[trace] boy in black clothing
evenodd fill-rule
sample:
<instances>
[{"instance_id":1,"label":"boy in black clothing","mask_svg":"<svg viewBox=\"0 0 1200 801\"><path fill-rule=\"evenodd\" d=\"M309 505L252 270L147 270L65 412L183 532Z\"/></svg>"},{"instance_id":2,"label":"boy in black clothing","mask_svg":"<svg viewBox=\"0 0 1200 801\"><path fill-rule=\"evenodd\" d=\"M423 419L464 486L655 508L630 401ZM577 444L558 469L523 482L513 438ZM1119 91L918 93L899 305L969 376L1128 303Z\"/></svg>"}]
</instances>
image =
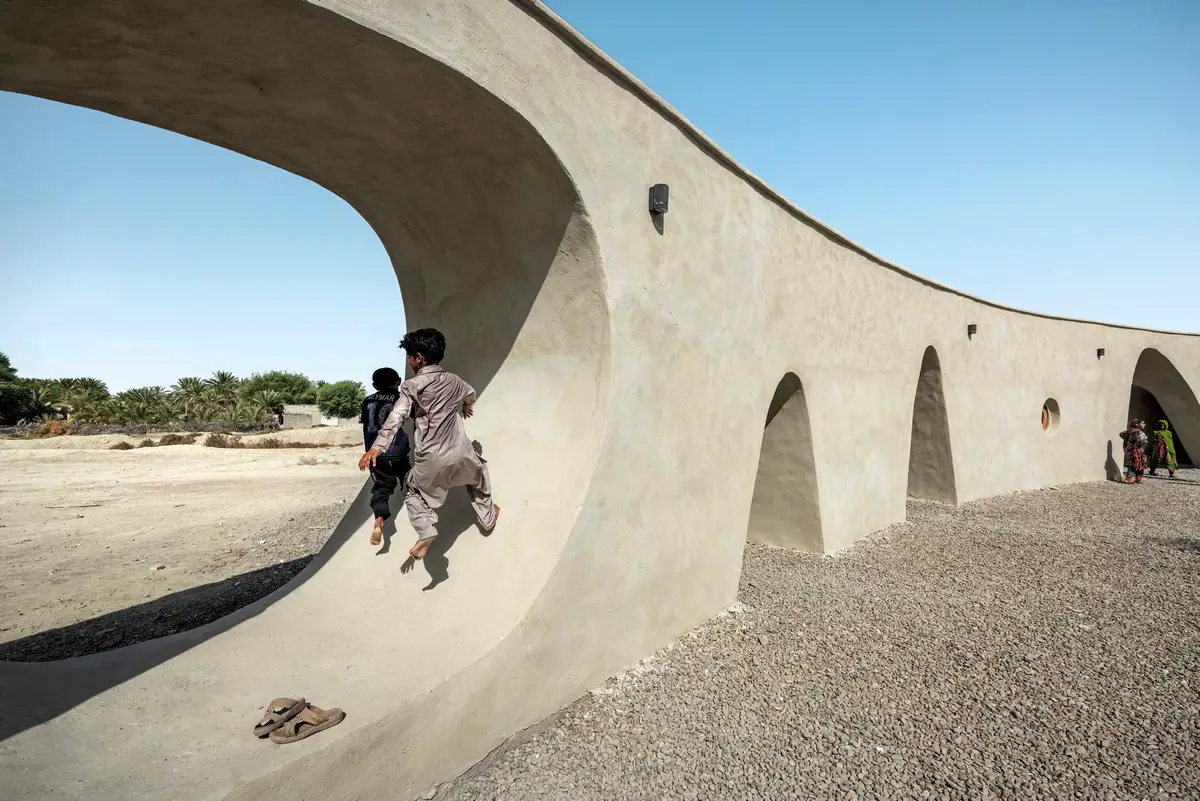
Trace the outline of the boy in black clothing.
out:
<instances>
[{"instance_id":1,"label":"boy in black clothing","mask_svg":"<svg viewBox=\"0 0 1200 801\"><path fill-rule=\"evenodd\" d=\"M373 546L381 543L385 521L391 516L389 500L396 489L402 483L409 469L409 443L407 435L401 430L386 452L377 459L371 470L373 485L370 502L375 519L370 541ZM360 418L363 428L365 449L369 451L399 397L400 374L392 368L384 366L373 373L372 382L376 391L363 401Z\"/></svg>"}]
</instances>

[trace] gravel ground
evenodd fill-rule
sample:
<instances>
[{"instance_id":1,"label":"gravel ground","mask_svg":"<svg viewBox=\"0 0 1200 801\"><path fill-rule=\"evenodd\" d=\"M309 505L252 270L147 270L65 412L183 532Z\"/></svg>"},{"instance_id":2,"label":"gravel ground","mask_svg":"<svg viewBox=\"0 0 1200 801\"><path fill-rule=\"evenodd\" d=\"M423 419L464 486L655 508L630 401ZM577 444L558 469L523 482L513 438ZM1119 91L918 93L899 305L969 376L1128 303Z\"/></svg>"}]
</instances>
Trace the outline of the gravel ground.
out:
<instances>
[{"instance_id":1,"label":"gravel ground","mask_svg":"<svg viewBox=\"0 0 1200 801\"><path fill-rule=\"evenodd\" d=\"M879 533L836 557L809 556L754 545L746 547L739 605L506 744L461 778L439 789L438 799L727 799L1200 798L1200 471L1183 471L1175 482L1149 480L1141 488L1108 483L1077 485L994 498L957 508L922 502L911 503L908 522Z\"/></svg>"},{"instance_id":2,"label":"gravel ground","mask_svg":"<svg viewBox=\"0 0 1200 801\"><path fill-rule=\"evenodd\" d=\"M201 626L266 596L287 582L302 570L325 543L344 515L347 507L345 503L335 503L308 511L284 522L272 530L248 530L213 557L212 570L223 572L244 571L225 579L174 593L138 605L0 644L0 661L41 662L80 656L129 645ZM269 552L255 544L264 541L270 542ZM264 559L272 560L272 565L260 566Z\"/></svg>"}]
</instances>

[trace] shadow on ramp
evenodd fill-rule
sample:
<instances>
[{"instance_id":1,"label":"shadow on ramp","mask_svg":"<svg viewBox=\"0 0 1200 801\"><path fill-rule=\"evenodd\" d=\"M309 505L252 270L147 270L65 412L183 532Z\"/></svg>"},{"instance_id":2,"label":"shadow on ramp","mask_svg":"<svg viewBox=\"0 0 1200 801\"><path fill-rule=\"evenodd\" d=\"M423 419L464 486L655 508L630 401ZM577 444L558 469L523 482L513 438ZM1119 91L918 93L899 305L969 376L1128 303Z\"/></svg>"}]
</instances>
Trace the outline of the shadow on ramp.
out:
<instances>
[{"instance_id":1,"label":"shadow on ramp","mask_svg":"<svg viewBox=\"0 0 1200 801\"><path fill-rule=\"evenodd\" d=\"M0 661L25 662L48 662L91 655L172 635L206 625L266 597L292 580L313 560L313 554L166 595L156 599L65 626L32 634L0 645Z\"/></svg>"},{"instance_id":2,"label":"shadow on ramp","mask_svg":"<svg viewBox=\"0 0 1200 801\"><path fill-rule=\"evenodd\" d=\"M263 612L314 576L370 517L370 484L365 483L322 549L289 581L265 597L197 628L164 637L159 637L115 650L106 650L63 662L0 662L0 741L47 721L100 694L145 672ZM64 671L48 677L48 671L61 666ZM175 595L210 589L213 584ZM119 617L132 611L127 609L112 614ZM61 630L24 639L53 635ZM81 627L94 623L87 620Z\"/></svg>"}]
</instances>

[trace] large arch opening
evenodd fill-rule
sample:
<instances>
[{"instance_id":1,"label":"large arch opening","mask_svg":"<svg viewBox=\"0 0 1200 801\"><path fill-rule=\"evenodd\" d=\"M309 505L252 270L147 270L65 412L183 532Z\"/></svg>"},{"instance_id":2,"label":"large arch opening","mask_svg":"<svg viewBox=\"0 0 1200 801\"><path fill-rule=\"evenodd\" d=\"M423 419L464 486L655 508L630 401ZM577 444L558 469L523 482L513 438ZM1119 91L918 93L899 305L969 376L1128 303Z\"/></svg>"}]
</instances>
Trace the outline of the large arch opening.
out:
<instances>
[{"instance_id":1,"label":"large arch opening","mask_svg":"<svg viewBox=\"0 0 1200 801\"><path fill-rule=\"evenodd\" d=\"M924 352L914 396L908 474L908 497L956 504L957 497L948 420L945 404L942 374L939 357L934 347L930 345Z\"/></svg>"},{"instance_id":2,"label":"large arch opening","mask_svg":"<svg viewBox=\"0 0 1200 801\"><path fill-rule=\"evenodd\" d=\"M824 547L820 515L817 478L810 421L802 383L796 374L788 372L776 387L767 412L748 525L748 539L753 542L808 552L823 553Z\"/></svg>"},{"instance_id":3,"label":"large arch opening","mask_svg":"<svg viewBox=\"0 0 1200 801\"><path fill-rule=\"evenodd\" d=\"M199 629L83 657L35 665L0 663L6 709L0 732L30 754L17 792L44 798L78 782L105 797L181 797L170 777L137 766L174 763L179 741L156 729L188 714L207 723L188 745L190 777L215 776L203 792L220 794L234 780L279 768L304 751L245 749L233 733L279 692L314 692L352 712L326 742L390 713L380 699L406 699L481 658L518 623L554 568L582 502L602 436L609 355L607 307L598 245L577 190L552 148L523 116L478 84L427 55L309 2L202 0L183 9L165 0L88 3L72 9L18 0L8 4L0 37L0 89L81 106L167 129L241 153L309 179L346 200L377 233L395 269L408 327L437 326L449 339L445 365L481 391L469 432L483 450L504 515L503 533L475 537L466 495L444 508L439 522L443 551L402 576L405 544L377 554L355 528L370 515L362 492L315 563L277 593ZM140 732L138 750L104 768L39 747L48 737L84 754L106 735L95 722ZM364 314L387 315L401 300L396 296L364 299ZM299 658L280 659L299 642L322 643ZM411 611L363 619L366 609ZM182 696L169 688L202 686L205 692Z\"/></svg>"},{"instance_id":4,"label":"large arch opening","mask_svg":"<svg viewBox=\"0 0 1200 801\"><path fill-rule=\"evenodd\" d=\"M396 318L392 348L408 327L438 327L448 336L446 367L465 377L482 395L471 429L511 500L537 507L569 508L585 482L592 453L555 450L556 443L595 442L600 429L593 415L604 382L607 323L596 244L572 182L552 150L528 121L477 84L429 57L309 3L278 0L253 5L217 0L190 7L185 15L165 0L137 0L119 3L93 3L64 15L33 3L11 3L0 39L0 89L106 112L208 142L307 178L346 200L377 232L404 293L362 298L361 313ZM554 454L554 470L525 469L511 481L503 474L503 462L537 466L539 450ZM295 335L339 336L354 348L355 331L319 331L320 314L314 314ZM456 496L445 528L469 526L469 508Z\"/></svg>"},{"instance_id":5,"label":"large arch opening","mask_svg":"<svg viewBox=\"0 0 1200 801\"><path fill-rule=\"evenodd\" d=\"M1187 446L1200 449L1200 406L1195 393L1168 358L1156 349L1148 348L1141 353L1132 376L1126 423L1133 418L1144 419L1150 432L1159 420L1167 420L1173 435L1177 458L1180 465L1195 465Z\"/></svg>"},{"instance_id":6,"label":"large arch opening","mask_svg":"<svg viewBox=\"0 0 1200 801\"><path fill-rule=\"evenodd\" d=\"M377 232L394 264L408 320L453 330L455 369L480 390L486 389L529 326L553 329L528 338L537 355L559 356L562 316L546 327L532 311L535 300L549 292L573 307L595 300L593 293L563 290L567 260L594 261L577 193L554 153L527 121L472 81L427 56L307 2L276 0L250 5L223 0L190 4L187 15L165 0L88 4L65 15L41 4L10 2L0 40L0 88L94 109L181 133L246 155L315 181L349 202ZM595 291L597 278L585 268L583 284ZM568 330L587 329L593 314Z\"/></svg>"}]
</instances>

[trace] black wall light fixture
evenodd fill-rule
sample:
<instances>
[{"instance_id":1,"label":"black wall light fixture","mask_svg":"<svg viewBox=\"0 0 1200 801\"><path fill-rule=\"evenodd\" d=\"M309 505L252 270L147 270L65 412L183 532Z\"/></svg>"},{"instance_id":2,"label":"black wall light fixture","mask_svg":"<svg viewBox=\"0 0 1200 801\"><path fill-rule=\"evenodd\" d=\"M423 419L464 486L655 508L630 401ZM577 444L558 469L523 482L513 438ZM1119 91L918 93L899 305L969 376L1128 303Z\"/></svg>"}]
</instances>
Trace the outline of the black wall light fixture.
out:
<instances>
[{"instance_id":1,"label":"black wall light fixture","mask_svg":"<svg viewBox=\"0 0 1200 801\"><path fill-rule=\"evenodd\" d=\"M968 324L967 328L968 338L973 338L977 334L978 330L977 324L971 323L973 324Z\"/></svg>"},{"instance_id":2,"label":"black wall light fixture","mask_svg":"<svg viewBox=\"0 0 1200 801\"><path fill-rule=\"evenodd\" d=\"M655 184L649 188L649 210L651 214L656 216L665 214L668 210L669 188L667 184Z\"/></svg>"},{"instance_id":3,"label":"black wall light fixture","mask_svg":"<svg viewBox=\"0 0 1200 801\"><path fill-rule=\"evenodd\" d=\"M1099 359L1103 358L1106 354L1105 348L1098 348L1096 352L1097 354L1097 358Z\"/></svg>"}]
</instances>

